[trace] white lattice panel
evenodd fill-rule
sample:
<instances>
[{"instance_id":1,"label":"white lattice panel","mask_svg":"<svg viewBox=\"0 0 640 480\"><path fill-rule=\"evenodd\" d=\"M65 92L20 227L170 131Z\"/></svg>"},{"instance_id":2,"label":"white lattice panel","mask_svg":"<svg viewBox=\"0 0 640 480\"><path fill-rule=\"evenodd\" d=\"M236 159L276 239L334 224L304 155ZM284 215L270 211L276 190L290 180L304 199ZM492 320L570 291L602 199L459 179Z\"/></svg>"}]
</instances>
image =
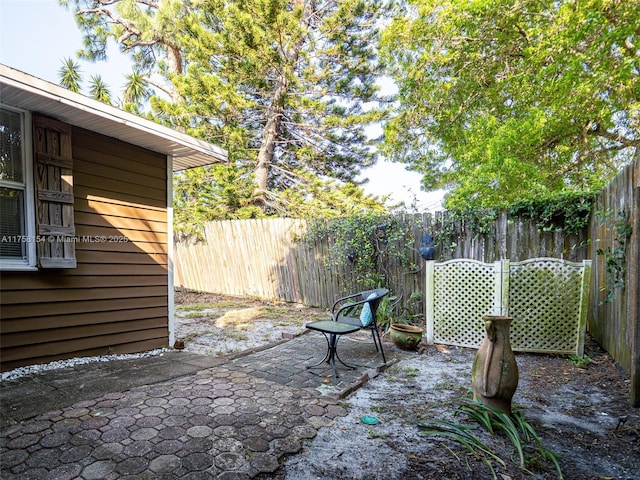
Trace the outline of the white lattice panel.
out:
<instances>
[{"instance_id":1,"label":"white lattice panel","mask_svg":"<svg viewBox=\"0 0 640 480\"><path fill-rule=\"evenodd\" d=\"M584 265L550 258L539 258L511 264L509 271L509 314L514 319L511 325L511 342L513 350L535 352L576 353L576 343L584 334L584 325L581 325L581 299Z\"/></svg>"},{"instance_id":2,"label":"white lattice panel","mask_svg":"<svg viewBox=\"0 0 640 480\"><path fill-rule=\"evenodd\" d=\"M494 264L487 264L471 260L455 260L435 265L434 272L434 343L439 343L469 347L476 347L480 345L484 335L484 323L481 316L491 312L494 304L494 298L496 274Z\"/></svg>"},{"instance_id":3,"label":"white lattice panel","mask_svg":"<svg viewBox=\"0 0 640 480\"><path fill-rule=\"evenodd\" d=\"M510 264L508 260L489 264L467 259L459 259L441 263L427 262L427 290L426 294L427 342L478 348L484 337L484 323L481 316L488 314L502 314L514 317L511 327L511 343L514 351L523 351L553 353L582 354L584 341L590 261L579 264L551 258L538 258Z\"/></svg>"}]
</instances>

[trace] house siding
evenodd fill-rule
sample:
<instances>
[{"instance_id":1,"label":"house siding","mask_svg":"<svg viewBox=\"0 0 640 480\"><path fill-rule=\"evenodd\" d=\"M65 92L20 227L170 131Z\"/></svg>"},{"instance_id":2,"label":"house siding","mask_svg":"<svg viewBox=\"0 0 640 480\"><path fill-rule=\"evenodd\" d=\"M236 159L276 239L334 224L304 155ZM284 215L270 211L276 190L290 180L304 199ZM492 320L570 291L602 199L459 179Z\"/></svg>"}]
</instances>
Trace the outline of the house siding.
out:
<instances>
[{"instance_id":1,"label":"house siding","mask_svg":"<svg viewBox=\"0 0 640 480\"><path fill-rule=\"evenodd\" d=\"M41 363L70 357L100 355L110 353L130 353L168 346L168 290L167 162L165 156L95 133L74 127L72 132L73 184L77 268L32 272L2 272L0 279L1 308L0 313L0 359L3 372L22 365Z\"/></svg>"}]
</instances>

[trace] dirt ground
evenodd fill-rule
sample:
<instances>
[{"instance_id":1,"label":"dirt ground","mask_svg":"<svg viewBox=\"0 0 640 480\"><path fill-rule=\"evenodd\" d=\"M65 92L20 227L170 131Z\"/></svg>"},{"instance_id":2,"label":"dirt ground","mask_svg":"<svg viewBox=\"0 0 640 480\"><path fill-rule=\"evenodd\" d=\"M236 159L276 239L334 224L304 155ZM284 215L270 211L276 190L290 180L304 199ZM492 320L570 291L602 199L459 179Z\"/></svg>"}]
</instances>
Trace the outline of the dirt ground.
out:
<instances>
[{"instance_id":1,"label":"dirt ground","mask_svg":"<svg viewBox=\"0 0 640 480\"><path fill-rule=\"evenodd\" d=\"M631 407L629 401L630 378L618 369L610 357L591 339L587 337L584 363L562 355L516 354L521 380L513 400L514 406L539 436L542 447L557 457L562 476L530 441L524 448L525 467L520 466L514 445L502 434L491 434L457 411L461 403L471 399L470 368L476 350L439 345L423 345L415 355L392 366L346 399L349 415L335 419L332 426L319 429L317 436L306 444L303 451L288 458L278 471L261 479L309 480L314 479L352 480L429 479L474 480L495 478L505 480L564 478L570 480L640 480L640 409ZM185 338L187 350L212 355L241 351L275 341L305 329L299 318L326 318L326 311L302 306L207 294L176 292L176 329L178 338ZM490 457L478 448L466 449L459 443L441 436L426 435L418 424L427 419L446 420L465 427L496 456ZM376 417L378 424L363 424L362 416Z\"/></svg>"}]
</instances>

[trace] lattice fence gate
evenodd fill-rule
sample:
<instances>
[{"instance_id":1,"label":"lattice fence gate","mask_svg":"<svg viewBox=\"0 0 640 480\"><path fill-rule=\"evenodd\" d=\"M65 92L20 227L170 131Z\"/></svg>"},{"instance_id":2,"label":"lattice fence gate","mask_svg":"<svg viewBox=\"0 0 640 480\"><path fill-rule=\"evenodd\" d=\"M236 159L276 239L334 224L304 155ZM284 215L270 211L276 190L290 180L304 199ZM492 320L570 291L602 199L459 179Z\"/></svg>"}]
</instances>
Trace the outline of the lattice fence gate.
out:
<instances>
[{"instance_id":1,"label":"lattice fence gate","mask_svg":"<svg viewBox=\"0 0 640 480\"><path fill-rule=\"evenodd\" d=\"M458 259L442 262L429 261L426 265L426 322L428 343L437 343L474 348L479 348L484 336L484 323L481 316L489 314L513 316L511 327L511 344L514 351L570 354L583 355L591 261L576 263L554 258L534 258L520 262L511 262L507 260L485 263L469 259Z\"/></svg>"}]
</instances>

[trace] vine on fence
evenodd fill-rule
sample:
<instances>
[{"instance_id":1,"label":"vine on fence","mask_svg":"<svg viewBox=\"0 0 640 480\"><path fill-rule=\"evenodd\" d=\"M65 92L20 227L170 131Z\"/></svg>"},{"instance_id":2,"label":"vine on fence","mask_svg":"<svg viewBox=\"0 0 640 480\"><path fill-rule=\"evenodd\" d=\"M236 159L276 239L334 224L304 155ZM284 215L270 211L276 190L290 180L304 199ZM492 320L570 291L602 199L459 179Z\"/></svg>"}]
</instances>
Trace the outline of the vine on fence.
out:
<instances>
[{"instance_id":1,"label":"vine on fence","mask_svg":"<svg viewBox=\"0 0 640 480\"><path fill-rule=\"evenodd\" d=\"M497 219L501 212L505 212L511 217L519 217L525 220L532 220L538 229L544 231L563 231L569 235L576 235L588 226L595 197L595 193L585 192L567 192L557 195L524 200L498 208L450 209L435 232L434 241L435 245L440 248L440 258L449 258L451 253L455 250L463 226L469 231L478 236L495 235Z\"/></svg>"},{"instance_id":2,"label":"vine on fence","mask_svg":"<svg viewBox=\"0 0 640 480\"><path fill-rule=\"evenodd\" d=\"M312 222L304 238L308 242L314 242L318 240L328 240L330 255L325 258L325 263L327 267L350 265L356 276L356 283L364 285L384 286L389 287L392 279L388 278L388 273L383 261L387 257L392 257L404 267L411 269L418 268L412 261L412 249L415 241L412 230L412 224L394 216L364 215L356 216L318 220Z\"/></svg>"},{"instance_id":3,"label":"vine on fence","mask_svg":"<svg viewBox=\"0 0 640 480\"><path fill-rule=\"evenodd\" d=\"M628 240L632 233L632 227L628 222L626 213L620 210L617 214L618 217L614 224L613 231L614 231L613 248L609 247L605 249L599 248L595 251L599 255L604 256L606 273L606 281L602 290L606 291L606 298L598 303L601 305L614 300L618 289L624 289L626 273L626 249ZM607 224L612 212L610 211L596 213L597 218L601 221L601 225Z\"/></svg>"},{"instance_id":4,"label":"vine on fence","mask_svg":"<svg viewBox=\"0 0 640 480\"><path fill-rule=\"evenodd\" d=\"M515 203L508 208L508 214L515 216L521 216L535 221L538 228L545 231L563 231L570 235L575 235L587 227L590 219L592 207L596 197L596 193L582 192L567 192L553 196L534 199L527 199Z\"/></svg>"},{"instance_id":5,"label":"vine on fence","mask_svg":"<svg viewBox=\"0 0 640 480\"><path fill-rule=\"evenodd\" d=\"M333 219L320 219L312 222L302 240L313 244L318 240L326 241L329 246L329 253L324 260L326 268L336 267L348 265L355 274L355 281L358 285L390 288L394 301L393 308L402 301L401 280L393 277L388 268L390 261L400 264L408 273L415 273L420 269L415 263L415 242L414 229L419 231L422 227L421 222L413 217L368 215L367 214Z\"/></svg>"},{"instance_id":6,"label":"vine on fence","mask_svg":"<svg viewBox=\"0 0 640 480\"><path fill-rule=\"evenodd\" d=\"M403 267L405 271L402 275L414 273L420 270L416 263L416 231L425 233L421 218L411 215L382 216L378 214L364 214L332 219L320 219L310 222L308 230L301 240L313 244L321 240L329 246L324 259L327 268L348 266L354 277L354 281L358 286L385 287L391 290L394 301L390 307L397 317L405 313L410 318L411 313L403 310L410 295L420 292L402 292L403 278L392 278L389 267L390 261ZM429 225L429 233L432 241L431 245L436 247L439 260L452 258L461 236L470 232L475 235L496 235L496 224L500 213L505 212L510 215L534 221L538 229L546 231L563 230L568 234L577 234L588 225L592 205L595 197L590 193L567 193L537 200L529 200L516 203L502 209L451 209L437 221Z\"/></svg>"},{"instance_id":7,"label":"vine on fence","mask_svg":"<svg viewBox=\"0 0 640 480\"><path fill-rule=\"evenodd\" d=\"M439 256L440 260L452 258L454 252L457 247L463 225L476 235L490 235L495 229L495 223L499 212L497 209L485 208L477 209L461 209L449 210L447 215L442 217L440 222L436 227L434 224L434 246L439 249L440 254Z\"/></svg>"}]
</instances>

